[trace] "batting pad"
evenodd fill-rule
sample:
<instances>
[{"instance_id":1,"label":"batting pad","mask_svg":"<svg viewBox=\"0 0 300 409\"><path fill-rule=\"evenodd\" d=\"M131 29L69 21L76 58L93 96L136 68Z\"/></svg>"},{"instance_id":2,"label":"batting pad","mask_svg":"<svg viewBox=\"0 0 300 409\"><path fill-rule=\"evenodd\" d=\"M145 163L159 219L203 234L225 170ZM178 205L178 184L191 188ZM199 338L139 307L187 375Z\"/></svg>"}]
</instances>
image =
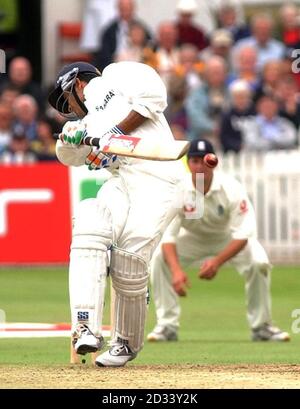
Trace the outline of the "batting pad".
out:
<instances>
[{"instance_id":1,"label":"batting pad","mask_svg":"<svg viewBox=\"0 0 300 409\"><path fill-rule=\"evenodd\" d=\"M112 331L114 340L120 339L129 346L132 352L137 352L143 347L145 318L146 320L147 300L148 268L147 264L143 258L139 256L116 247L112 247L110 271L112 279L112 284L116 295L115 300L114 319Z\"/></svg>"},{"instance_id":2,"label":"batting pad","mask_svg":"<svg viewBox=\"0 0 300 409\"><path fill-rule=\"evenodd\" d=\"M107 249L111 242L111 231L110 214L108 210L100 206L95 199L88 199L81 202L74 217L73 235L71 249L69 272L69 283L70 301L72 317L72 331L74 331L78 322L88 325L90 329L96 336L100 335L107 275L108 260Z\"/></svg>"}]
</instances>

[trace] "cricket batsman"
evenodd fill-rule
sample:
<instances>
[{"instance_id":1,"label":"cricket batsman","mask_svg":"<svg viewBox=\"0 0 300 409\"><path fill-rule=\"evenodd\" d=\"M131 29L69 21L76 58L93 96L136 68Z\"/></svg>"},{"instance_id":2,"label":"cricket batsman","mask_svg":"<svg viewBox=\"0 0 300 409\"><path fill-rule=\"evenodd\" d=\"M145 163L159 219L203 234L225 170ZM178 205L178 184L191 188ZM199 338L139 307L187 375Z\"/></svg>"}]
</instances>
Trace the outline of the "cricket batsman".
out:
<instances>
[{"instance_id":1,"label":"cricket batsman","mask_svg":"<svg viewBox=\"0 0 300 409\"><path fill-rule=\"evenodd\" d=\"M150 67L140 63L130 62L114 63L105 68L102 74L92 65L81 61L66 66L59 72L54 90L49 94L49 102L57 111L71 119L63 127L61 140L57 141L57 156L62 163L69 166L88 166L91 170L105 168L113 174L99 191L97 198L84 200L79 205L74 218L69 270L69 287L73 334L75 338L74 348L79 355L101 350L104 345L101 329L106 278L109 270L116 296L114 324L110 349L97 357L96 362L98 366L116 367L124 365L135 358L143 346L148 279L148 265L154 250L158 244L164 231L175 215L179 183L184 172L183 164L179 161L156 162L113 155L104 155L99 151L106 143L111 134L128 134L150 139L159 135L162 141L174 141L173 137L163 113L167 103L166 89L158 74ZM99 149L80 144L86 135L101 138Z\"/></svg>"},{"instance_id":2,"label":"cricket batsman","mask_svg":"<svg viewBox=\"0 0 300 409\"><path fill-rule=\"evenodd\" d=\"M151 263L151 276L152 292L156 308L157 324L153 331L146 338L150 341L168 341L177 340L178 334L180 313L179 296L185 296L189 284L187 275L185 271L188 266L196 263L200 266L198 275L200 279L211 280L216 276L221 266L229 261L245 279L245 284L248 321L251 329L253 341L286 341L290 339L289 334L272 325L271 312L270 285L270 278L271 266L266 253L256 237L256 223L254 210L245 190L237 180L230 176L216 171L205 163L205 155L214 153L213 147L209 141L202 139L192 141L187 157L190 173L185 184L185 192L184 197L188 199L184 204L165 233L161 245L155 254ZM198 174L203 174L203 217L191 217L193 213L198 212L196 200L196 182Z\"/></svg>"}]
</instances>

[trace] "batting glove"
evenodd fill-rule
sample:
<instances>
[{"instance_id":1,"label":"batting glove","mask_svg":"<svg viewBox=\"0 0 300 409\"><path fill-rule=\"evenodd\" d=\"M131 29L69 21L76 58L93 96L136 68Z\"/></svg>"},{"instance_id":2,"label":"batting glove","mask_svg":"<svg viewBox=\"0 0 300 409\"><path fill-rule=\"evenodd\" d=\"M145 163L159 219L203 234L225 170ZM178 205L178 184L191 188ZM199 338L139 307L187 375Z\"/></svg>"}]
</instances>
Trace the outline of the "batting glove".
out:
<instances>
[{"instance_id":1,"label":"batting glove","mask_svg":"<svg viewBox=\"0 0 300 409\"><path fill-rule=\"evenodd\" d=\"M87 157L85 162L89 169L90 170L96 170L100 169L105 168L109 170L117 169L119 166L119 161L117 155L104 154L98 149L93 149L91 153ZM124 134L119 127L115 126L108 132L104 134L101 138L100 143L100 147L105 146L108 142L112 134Z\"/></svg>"},{"instance_id":2,"label":"batting glove","mask_svg":"<svg viewBox=\"0 0 300 409\"><path fill-rule=\"evenodd\" d=\"M68 121L64 126L61 133L62 134L62 138L61 139L65 144L69 144L73 146L78 146L80 145L82 140L86 135L86 129L85 124L82 123L82 121Z\"/></svg>"}]
</instances>

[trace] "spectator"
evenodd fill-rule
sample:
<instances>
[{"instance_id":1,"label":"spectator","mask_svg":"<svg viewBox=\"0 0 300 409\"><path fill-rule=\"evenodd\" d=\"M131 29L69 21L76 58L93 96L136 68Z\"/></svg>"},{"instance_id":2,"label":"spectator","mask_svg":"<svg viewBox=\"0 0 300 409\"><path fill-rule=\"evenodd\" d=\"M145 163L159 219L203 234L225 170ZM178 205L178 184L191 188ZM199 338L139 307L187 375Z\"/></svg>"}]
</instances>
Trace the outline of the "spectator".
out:
<instances>
[{"instance_id":1,"label":"spectator","mask_svg":"<svg viewBox=\"0 0 300 409\"><path fill-rule=\"evenodd\" d=\"M37 140L32 141L31 148L35 153L40 161L57 160L56 151L56 141L53 137L53 134L58 131L56 124L54 121L46 117L44 117L37 121Z\"/></svg>"},{"instance_id":2,"label":"spectator","mask_svg":"<svg viewBox=\"0 0 300 409\"><path fill-rule=\"evenodd\" d=\"M291 121L295 126L298 132L300 125L300 101L298 89L297 84L294 78L290 76L283 76L277 83L275 94L277 99L279 103L280 111L279 111L281 116Z\"/></svg>"},{"instance_id":3,"label":"spectator","mask_svg":"<svg viewBox=\"0 0 300 409\"><path fill-rule=\"evenodd\" d=\"M297 144L297 139L296 130L293 124L285 118L279 116L279 106L276 100L269 96L264 96L257 102L257 114L252 121L248 120L244 127L244 146L245 150L266 151L277 149L286 149L295 148Z\"/></svg>"},{"instance_id":4,"label":"spectator","mask_svg":"<svg viewBox=\"0 0 300 409\"><path fill-rule=\"evenodd\" d=\"M188 122L187 115L185 107L185 99L188 92L188 86L186 78L183 76L172 75L170 79L168 97L168 106L165 112L165 115L173 133L176 135L176 139L186 139L186 134L188 130Z\"/></svg>"},{"instance_id":5,"label":"spectator","mask_svg":"<svg viewBox=\"0 0 300 409\"><path fill-rule=\"evenodd\" d=\"M146 58L148 58L149 52L153 53L152 48L147 38L147 33L144 26L138 22L134 22L129 25L128 44L121 52L115 55L115 62L126 61L144 62Z\"/></svg>"},{"instance_id":6,"label":"spectator","mask_svg":"<svg viewBox=\"0 0 300 409\"><path fill-rule=\"evenodd\" d=\"M115 56L121 53L128 45L128 36L130 23L137 22L144 26L148 41L151 37L150 33L143 23L136 19L135 14L135 0L118 0L117 7L118 5L118 17L111 22L104 31L101 40L101 46L96 53L95 64L101 71L108 65L114 61Z\"/></svg>"},{"instance_id":7,"label":"spectator","mask_svg":"<svg viewBox=\"0 0 300 409\"><path fill-rule=\"evenodd\" d=\"M211 37L210 42L210 46L205 49L200 55L201 60L206 61L214 56L220 56L226 61L228 68L231 68L232 58L232 48L233 41L231 33L223 29L219 29L214 32Z\"/></svg>"},{"instance_id":8,"label":"spectator","mask_svg":"<svg viewBox=\"0 0 300 409\"><path fill-rule=\"evenodd\" d=\"M155 64L154 68L156 69L162 78L166 86L168 86L170 76L174 73L175 68L179 63L179 57L180 53L179 49L177 45L178 34L176 26L173 22L169 21L165 21L159 24L158 31L158 41L155 53Z\"/></svg>"},{"instance_id":9,"label":"spectator","mask_svg":"<svg viewBox=\"0 0 300 409\"><path fill-rule=\"evenodd\" d=\"M10 108L10 110L14 109L12 108L15 100L20 94L20 93L17 87L13 85L9 84L7 84L2 90L0 94L0 103L2 103Z\"/></svg>"},{"instance_id":10,"label":"spectator","mask_svg":"<svg viewBox=\"0 0 300 409\"><path fill-rule=\"evenodd\" d=\"M236 80L230 84L229 91L231 104L229 109L223 115L220 128L220 139L222 150L226 153L230 151L238 153L242 149L243 143L243 135L242 131L244 122L255 116L255 111L252 100L252 92L251 87L247 81L243 80Z\"/></svg>"},{"instance_id":11,"label":"spectator","mask_svg":"<svg viewBox=\"0 0 300 409\"><path fill-rule=\"evenodd\" d=\"M196 139L200 137L214 138L218 135L219 123L222 113L226 107L227 103L227 90L225 84L226 84L227 70L225 61L221 57L215 56L207 61L203 76L204 82L187 97L186 102L186 107L189 124L189 139Z\"/></svg>"},{"instance_id":12,"label":"spectator","mask_svg":"<svg viewBox=\"0 0 300 409\"><path fill-rule=\"evenodd\" d=\"M26 58L22 57L16 57L11 60L8 71L8 77L2 86L0 92L8 85L12 85L18 90L20 94L28 94L32 96L36 101L38 105L40 112L43 112L44 108L45 100L45 96L41 88L37 83L32 80L32 69L30 61Z\"/></svg>"},{"instance_id":13,"label":"spectator","mask_svg":"<svg viewBox=\"0 0 300 409\"><path fill-rule=\"evenodd\" d=\"M20 134L16 133L13 136L8 147L4 150L0 156L0 163L5 164L17 164L17 165L34 163L38 160L34 152L30 148L30 143L25 134L21 133Z\"/></svg>"},{"instance_id":14,"label":"spectator","mask_svg":"<svg viewBox=\"0 0 300 409\"><path fill-rule=\"evenodd\" d=\"M283 66L281 61L269 61L264 65L262 73L262 77L258 86L253 100L257 101L261 96L266 95L274 96L276 91L276 87L282 75L282 68Z\"/></svg>"},{"instance_id":15,"label":"spectator","mask_svg":"<svg viewBox=\"0 0 300 409\"><path fill-rule=\"evenodd\" d=\"M80 48L85 51L93 53L94 52L102 46L99 42L102 36L103 31L109 22L115 18L117 13L116 6L117 0L86 0L86 4L83 17L82 30L80 41Z\"/></svg>"},{"instance_id":16,"label":"spectator","mask_svg":"<svg viewBox=\"0 0 300 409\"><path fill-rule=\"evenodd\" d=\"M217 17L219 28L227 30L232 34L233 43L248 37L251 35L250 28L246 25L239 22L238 23L236 7L230 4L223 4L218 10Z\"/></svg>"},{"instance_id":17,"label":"spectator","mask_svg":"<svg viewBox=\"0 0 300 409\"><path fill-rule=\"evenodd\" d=\"M231 75L229 79L229 83L235 80L239 79L247 81L253 91L257 90L259 86L259 79L256 67L257 67L257 52L255 48L251 46L245 46L237 49L233 57L233 68L234 72Z\"/></svg>"},{"instance_id":18,"label":"spectator","mask_svg":"<svg viewBox=\"0 0 300 409\"><path fill-rule=\"evenodd\" d=\"M282 25L282 40L286 47L292 49L297 48L300 40L299 13L298 7L292 3L288 3L283 5L282 5L279 11L280 20Z\"/></svg>"},{"instance_id":19,"label":"spectator","mask_svg":"<svg viewBox=\"0 0 300 409\"><path fill-rule=\"evenodd\" d=\"M186 78L188 88L188 92L189 92L198 87L202 83L201 76L203 73L204 67L204 63L198 59L198 53L197 49L194 45L190 44L184 44L180 47L179 54L179 64L175 66L174 73L177 76ZM170 85L168 90L171 90Z\"/></svg>"},{"instance_id":20,"label":"spectator","mask_svg":"<svg viewBox=\"0 0 300 409\"><path fill-rule=\"evenodd\" d=\"M7 148L9 144L12 137L12 119L13 119L11 110L8 106L2 103L0 103L0 153L5 149Z\"/></svg>"},{"instance_id":21,"label":"spectator","mask_svg":"<svg viewBox=\"0 0 300 409\"><path fill-rule=\"evenodd\" d=\"M257 52L257 67L260 72L266 63L271 60L279 60L283 58L285 49L283 43L280 42L272 38L273 24L273 20L269 15L265 14L260 14L254 16L251 22L251 26L252 36L239 41L235 44L235 49L246 46L252 46L256 48Z\"/></svg>"},{"instance_id":22,"label":"spectator","mask_svg":"<svg viewBox=\"0 0 300 409\"><path fill-rule=\"evenodd\" d=\"M37 139L37 121L38 109L37 104L35 100L32 96L24 94L26 95L21 95L17 97L15 101L13 106L15 121L13 127L14 132L20 133L24 133L29 141L33 141L33 140Z\"/></svg>"},{"instance_id":23,"label":"spectator","mask_svg":"<svg viewBox=\"0 0 300 409\"><path fill-rule=\"evenodd\" d=\"M178 45L187 44L191 44L197 47L198 51L202 50L208 46L208 41L202 29L193 22L193 18L197 11L197 5L195 0L179 0L176 9L178 16L176 23L176 27L178 32Z\"/></svg>"}]
</instances>

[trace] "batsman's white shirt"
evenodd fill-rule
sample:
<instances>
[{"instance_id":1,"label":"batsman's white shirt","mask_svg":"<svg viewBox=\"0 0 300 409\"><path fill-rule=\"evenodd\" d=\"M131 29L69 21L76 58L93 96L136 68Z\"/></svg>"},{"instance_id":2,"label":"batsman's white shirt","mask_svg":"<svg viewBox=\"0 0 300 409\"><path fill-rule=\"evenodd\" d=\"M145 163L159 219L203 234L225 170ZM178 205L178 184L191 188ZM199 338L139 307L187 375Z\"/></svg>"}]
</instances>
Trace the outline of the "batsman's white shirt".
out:
<instances>
[{"instance_id":1,"label":"batsman's white shirt","mask_svg":"<svg viewBox=\"0 0 300 409\"><path fill-rule=\"evenodd\" d=\"M98 195L102 202L107 202L113 216L113 239L121 247L131 251L138 252L148 260L161 237L164 230L176 213L173 203L178 195L177 185L181 180L184 173L184 168L181 161L167 162L149 161L132 158L119 158L120 165L118 170L113 172L114 176L101 188ZM88 135L100 137L121 121L133 110L149 119L135 131L130 134L151 139L159 135L162 140L172 141L173 137L163 113L167 105L167 99L166 88L157 73L147 65L133 62L122 62L112 64L105 68L101 77L94 78L84 89L85 103L89 114L83 119L86 123ZM74 147L57 141L57 155L60 161L68 165L79 166L84 164L87 155L92 148L86 146ZM120 191L124 195L120 199Z\"/></svg>"}]
</instances>

